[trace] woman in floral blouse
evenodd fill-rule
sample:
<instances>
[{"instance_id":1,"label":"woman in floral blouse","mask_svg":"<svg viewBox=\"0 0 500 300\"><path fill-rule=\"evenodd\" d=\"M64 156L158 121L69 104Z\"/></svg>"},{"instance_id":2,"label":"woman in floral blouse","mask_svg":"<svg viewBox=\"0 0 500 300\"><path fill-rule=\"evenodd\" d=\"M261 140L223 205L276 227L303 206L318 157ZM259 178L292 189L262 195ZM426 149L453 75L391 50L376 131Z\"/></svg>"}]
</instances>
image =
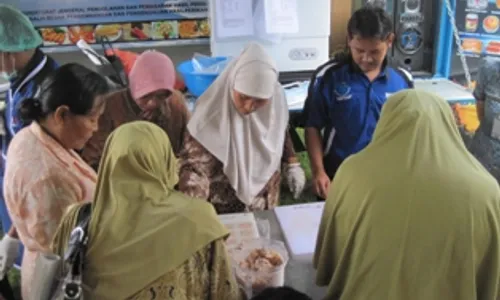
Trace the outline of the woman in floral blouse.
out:
<instances>
[{"instance_id":1,"label":"woman in floral blouse","mask_svg":"<svg viewBox=\"0 0 500 300\"><path fill-rule=\"evenodd\" d=\"M280 169L284 163L289 186L296 197L302 192L305 181L304 173L295 155L291 141L287 136L289 113L283 89L278 81L278 72L274 62L259 44L250 44L238 59L232 62L203 95L197 101L194 113L188 127L183 148L180 154L180 173L179 190L189 195L204 199L212 203L218 213L227 213L271 209L279 204L280 180Z\"/></svg>"}]
</instances>

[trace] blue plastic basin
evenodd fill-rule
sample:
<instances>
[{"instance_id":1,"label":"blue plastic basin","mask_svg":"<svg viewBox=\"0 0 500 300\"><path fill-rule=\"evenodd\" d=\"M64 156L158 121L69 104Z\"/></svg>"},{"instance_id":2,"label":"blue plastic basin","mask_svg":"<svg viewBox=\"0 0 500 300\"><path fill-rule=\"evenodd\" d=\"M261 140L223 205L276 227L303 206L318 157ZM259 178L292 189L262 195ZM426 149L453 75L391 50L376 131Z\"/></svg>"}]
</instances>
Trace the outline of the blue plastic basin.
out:
<instances>
[{"instance_id":1,"label":"blue plastic basin","mask_svg":"<svg viewBox=\"0 0 500 300\"><path fill-rule=\"evenodd\" d=\"M201 96L215 80L219 74L202 74L196 73L193 65L192 60L187 60L178 65L177 69L179 73L183 76L184 82L190 93L196 97ZM198 59L198 62L204 65L208 66L221 61L227 60L227 57L208 57L206 58Z\"/></svg>"}]
</instances>

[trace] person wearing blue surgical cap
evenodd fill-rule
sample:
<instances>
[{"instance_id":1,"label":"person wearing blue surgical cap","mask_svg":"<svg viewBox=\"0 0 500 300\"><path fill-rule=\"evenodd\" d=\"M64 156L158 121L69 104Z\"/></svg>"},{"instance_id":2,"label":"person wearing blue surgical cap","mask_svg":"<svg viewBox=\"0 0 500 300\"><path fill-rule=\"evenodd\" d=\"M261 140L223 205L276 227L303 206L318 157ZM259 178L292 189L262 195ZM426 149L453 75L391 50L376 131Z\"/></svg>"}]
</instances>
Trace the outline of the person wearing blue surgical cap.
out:
<instances>
[{"instance_id":1,"label":"person wearing blue surgical cap","mask_svg":"<svg viewBox=\"0 0 500 300\"><path fill-rule=\"evenodd\" d=\"M19 251L23 252L15 228L11 228L11 221L5 203L3 195L3 184L5 161L8 145L13 136L28 124L23 123L19 117L18 109L23 99L36 98L41 83L47 76L51 72L58 67L57 63L42 52L40 48L43 43L41 36L27 16L12 6L0 4L0 76L11 84L7 94L5 111L3 117L5 133L1 140L2 162L0 169L0 217L4 236L0 243L0 279L2 279L15 262L20 265L22 256Z\"/></svg>"}]
</instances>

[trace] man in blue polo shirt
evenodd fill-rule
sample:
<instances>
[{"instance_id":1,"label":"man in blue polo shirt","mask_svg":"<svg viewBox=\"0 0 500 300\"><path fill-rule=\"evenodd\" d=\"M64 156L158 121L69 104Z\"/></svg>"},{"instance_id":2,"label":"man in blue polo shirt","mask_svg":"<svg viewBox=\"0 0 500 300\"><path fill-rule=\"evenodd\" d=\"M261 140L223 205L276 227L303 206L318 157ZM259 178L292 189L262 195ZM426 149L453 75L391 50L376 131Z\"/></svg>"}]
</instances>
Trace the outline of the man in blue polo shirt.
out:
<instances>
[{"instance_id":1,"label":"man in blue polo shirt","mask_svg":"<svg viewBox=\"0 0 500 300\"><path fill-rule=\"evenodd\" d=\"M349 54L343 59L335 59L325 64L318 69L311 83L310 92L304 109L306 133L306 142L313 173L313 190L322 199L326 198L330 183L340 165L347 157L360 151L370 142L380 115L381 109L388 96L401 90L413 87L411 75L403 69L389 67L387 57L387 53L392 45L394 38L392 21L383 9L371 6L367 6L356 11L348 22L348 38Z\"/></svg>"}]
</instances>

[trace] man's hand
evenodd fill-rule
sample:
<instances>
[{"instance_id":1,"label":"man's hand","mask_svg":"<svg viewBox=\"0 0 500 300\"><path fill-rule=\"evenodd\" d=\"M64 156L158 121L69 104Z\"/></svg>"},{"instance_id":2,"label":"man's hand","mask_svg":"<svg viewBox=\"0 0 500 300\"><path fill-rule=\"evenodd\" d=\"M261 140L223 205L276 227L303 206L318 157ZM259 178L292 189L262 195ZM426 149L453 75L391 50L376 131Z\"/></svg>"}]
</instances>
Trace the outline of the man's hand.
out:
<instances>
[{"instance_id":1,"label":"man's hand","mask_svg":"<svg viewBox=\"0 0 500 300\"><path fill-rule=\"evenodd\" d=\"M7 273L12 267L14 263L18 256L20 248L20 244L21 244L19 240L11 237L7 234L3 238L0 242L0 280L2 280Z\"/></svg>"},{"instance_id":2,"label":"man's hand","mask_svg":"<svg viewBox=\"0 0 500 300\"><path fill-rule=\"evenodd\" d=\"M327 195L330 183L330 180L325 171L323 163L323 159L322 138L319 129L312 127L307 127L305 133L307 148L313 172L312 184L313 192L318 196L325 199Z\"/></svg>"},{"instance_id":3,"label":"man's hand","mask_svg":"<svg viewBox=\"0 0 500 300\"><path fill-rule=\"evenodd\" d=\"M327 197L331 181L327 174L323 171L319 171L319 172L313 175L312 185L314 193L318 196L324 199Z\"/></svg>"}]
</instances>

